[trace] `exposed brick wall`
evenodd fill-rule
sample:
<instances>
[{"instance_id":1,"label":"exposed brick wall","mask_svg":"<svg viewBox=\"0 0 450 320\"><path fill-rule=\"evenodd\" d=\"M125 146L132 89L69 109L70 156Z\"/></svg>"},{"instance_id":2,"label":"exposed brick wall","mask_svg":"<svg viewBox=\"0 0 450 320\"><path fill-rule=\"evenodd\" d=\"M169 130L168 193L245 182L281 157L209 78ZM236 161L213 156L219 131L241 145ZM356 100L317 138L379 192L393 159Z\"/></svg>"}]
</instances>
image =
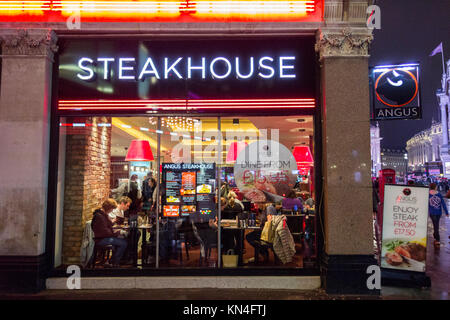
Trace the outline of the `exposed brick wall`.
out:
<instances>
[{"instance_id":1,"label":"exposed brick wall","mask_svg":"<svg viewBox=\"0 0 450 320\"><path fill-rule=\"evenodd\" d=\"M77 264L80 260L80 250L85 222L91 220L93 211L101 206L102 202L109 197L110 189L111 159L111 127L98 127L97 123L111 123L111 118L101 117L94 117L90 118L73 119L74 123L80 122L88 125L82 128L67 128L66 145L65 186L63 225L63 264Z\"/></svg>"}]
</instances>

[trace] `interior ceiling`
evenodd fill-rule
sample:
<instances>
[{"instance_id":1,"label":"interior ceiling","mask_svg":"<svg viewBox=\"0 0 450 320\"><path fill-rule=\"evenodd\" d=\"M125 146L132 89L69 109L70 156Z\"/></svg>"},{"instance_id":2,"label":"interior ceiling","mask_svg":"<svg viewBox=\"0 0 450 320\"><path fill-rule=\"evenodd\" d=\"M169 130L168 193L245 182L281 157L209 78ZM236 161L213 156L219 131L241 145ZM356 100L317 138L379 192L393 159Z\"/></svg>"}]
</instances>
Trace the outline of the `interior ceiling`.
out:
<instances>
[{"instance_id":1,"label":"interior ceiling","mask_svg":"<svg viewBox=\"0 0 450 320\"><path fill-rule=\"evenodd\" d=\"M271 130L279 129L279 142L291 150L296 145L309 144L310 138L313 134L313 116L293 116L291 117L248 117L244 118L222 117L221 125L221 129L224 140L222 144L227 145L231 143L230 139L225 140L227 136L229 137L236 133L237 135L245 133L247 140L251 137L259 135L261 129L267 129L269 137ZM132 140L137 139L144 139L149 140L153 153L156 156L158 134L150 130L157 130L156 117L114 117L112 120L112 156L126 156L126 151ZM208 138L212 137L212 141L206 141L192 140L187 143L205 145L214 144L214 134L217 130L218 125L217 118L200 118L178 117L178 119L168 119L163 116L162 121L165 125L160 129L164 132L161 136L161 150L162 154L166 154L178 143L180 138L170 135L170 133L187 134ZM189 131L185 130L188 126L185 124L190 122ZM239 124L233 122L234 119L239 119ZM150 131L144 131L140 128L149 129ZM226 152L223 153L225 158Z\"/></svg>"}]
</instances>

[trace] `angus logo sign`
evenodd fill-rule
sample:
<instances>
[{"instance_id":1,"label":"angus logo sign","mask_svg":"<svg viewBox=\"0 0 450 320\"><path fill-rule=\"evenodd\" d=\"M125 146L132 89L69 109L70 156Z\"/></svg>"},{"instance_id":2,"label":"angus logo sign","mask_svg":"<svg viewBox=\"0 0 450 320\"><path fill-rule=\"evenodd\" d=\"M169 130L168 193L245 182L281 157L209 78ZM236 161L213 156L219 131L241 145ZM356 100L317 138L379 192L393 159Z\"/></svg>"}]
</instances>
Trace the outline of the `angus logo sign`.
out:
<instances>
[{"instance_id":1,"label":"angus logo sign","mask_svg":"<svg viewBox=\"0 0 450 320\"><path fill-rule=\"evenodd\" d=\"M419 77L419 66L416 64L410 64L406 65L401 65L379 66L372 69L372 108L373 112L372 117L375 120L398 119L420 119L421 115Z\"/></svg>"}]
</instances>

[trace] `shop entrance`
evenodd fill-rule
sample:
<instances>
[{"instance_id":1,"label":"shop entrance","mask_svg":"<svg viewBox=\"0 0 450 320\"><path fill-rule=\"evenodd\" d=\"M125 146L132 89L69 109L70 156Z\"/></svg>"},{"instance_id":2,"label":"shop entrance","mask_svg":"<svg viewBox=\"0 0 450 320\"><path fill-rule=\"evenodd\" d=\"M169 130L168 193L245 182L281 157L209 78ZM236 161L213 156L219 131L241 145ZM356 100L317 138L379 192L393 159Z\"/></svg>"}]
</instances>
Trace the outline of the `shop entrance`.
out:
<instances>
[{"instance_id":1,"label":"shop entrance","mask_svg":"<svg viewBox=\"0 0 450 320\"><path fill-rule=\"evenodd\" d=\"M312 115L290 116L206 117L168 116L60 117L59 179L55 267L81 262L85 268L102 269L112 267L123 269L186 268L288 268L301 269L315 261L317 256L315 188L314 181L314 128ZM106 221L96 220L94 212L108 199L115 199L118 205L117 209L106 212L115 235L126 247L123 252L99 243ZM94 232L91 245L95 247L96 257L92 257L86 244L89 224ZM267 220L273 228L272 236L261 236ZM121 260L114 260L114 254L121 254Z\"/></svg>"},{"instance_id":2,"label":"shop entrance","mask_svg":"<svg viewBox=\"0 0 450 320\"><path fill-rule=\"evenodd\" d=\"M112 267L118 269L261 269L267 268L302 269L313 266L317 256L316 217L316 141L320 141L315 131L317 111L315 37L239 37L221 38L204 36L193 38L70 38L61 40L58 61L58 86L55 113L59 123L58 182L56 212L55 267L78 263L84 267L98 270Z\"/></svg>"}]
</instances>

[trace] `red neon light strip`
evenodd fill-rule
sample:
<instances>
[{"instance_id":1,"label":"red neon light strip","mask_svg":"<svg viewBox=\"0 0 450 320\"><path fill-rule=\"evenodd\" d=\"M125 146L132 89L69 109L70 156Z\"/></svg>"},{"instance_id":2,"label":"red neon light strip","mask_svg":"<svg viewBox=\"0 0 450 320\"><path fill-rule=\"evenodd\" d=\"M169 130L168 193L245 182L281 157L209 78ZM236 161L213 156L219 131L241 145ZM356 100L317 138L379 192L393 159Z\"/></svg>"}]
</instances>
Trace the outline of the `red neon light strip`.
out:
<instances>
[{"instance_id":1,"label":"red neon light strip","mask_svg":"<svg viewBox=\"0 0 450 320\"><path fill-rule=\"evenodd\" d=\"M184 99L172 99L174 100L169 99L163 100L165 99L159 100L59 100L60 103L78 103L76 102L83 103L88 102L101 103L106 102L104 103L124 102L128 103L132 102L153 103L160 103L167 102L171 103L176 102L181 102L185 103L189 101L195 101L218 102L222 102L245 101L273 101L277 102L282 101L296 101L294 102L303 101L316 101L312 98L307 98L305 99L214 99L206 100L198 99L194 100Z\"/></svg>"},{"instance_id":2,"label":"red neon light strip","mask_svg":"<svg viewBox=\"0 0 450 320\"><path fill-rule=\"evenodd\" d=\"M190 105L201 106L250 106L254 105L261 106L270 106L275 104L273 103L197 103L191 102L193 103L179 104L175 103L171 104L170 103L164 104L157 104L153 103L153 105L170 106L188 106ZM88 103L82 103L72 104L60 104L61 107L67 107L72 106L70 107L81 106L79 107L88 106L135 106L151 107L147 104L135 103L104 104ZM314 102L302 103L287 103L279 102L275 105L280 105L287 106L296 105L298 104L306 106L315 106Z\"/></svg>"},{"instance_id":3,"label":"red neon light strip","mask_svg":"<svg viewBox=\"0 0 450 320\"><path fill-rule=\"evenodd\" d=\"M314 11L315 5L314 0L280 1L205 1L200 0L196 2L182 1L54 1L48 0L46 1L0 1L0 10L43 10L58 11L78 9L81 11L96 11L100 10L104 11L121 9L142 11L144 14L146 9L152 9L156 8L161 9L194 9L196 8L205 9L210 12L221 10L231 11L235 8L245 12L245 9L253 11L268 11L275 8L280 8L284 9L289 8L291 12L295 9Z\"/></svg>"},{"instance_id":4,"label":"red neon light strip","mask_svg":"<svg viewBox=\"0 0 450 320\"><path fill-rule=\"evenodd\" d=\"M120 109L127 110L131 109L176 110L211 109L228 109L245 108L249 109L268 108L282 109L289 108L315 108L315 99L238 99L234 100L218 99L212 100L111 100L60 100L58 106L59 110L109 110Z\"/></svg>"},{"instance_id":5,"label":"red neon light strip","mask_svg":"<svg viewBox=\"0 0 450 320\"><path fill-rule=\"evenodd\" d=\"M262 13L267 14L296 14L304 12L310 13L315 11L315 2L311 0L285 1L200 1L195 2L185 1L0 1L0 11L20 11L24 13L28 11L43 11L60 12L78 10L81 12L123 12L143 14L177 13L208 14L212 15L236 13L253 15Z\"/></svg>"}]
</instances>

